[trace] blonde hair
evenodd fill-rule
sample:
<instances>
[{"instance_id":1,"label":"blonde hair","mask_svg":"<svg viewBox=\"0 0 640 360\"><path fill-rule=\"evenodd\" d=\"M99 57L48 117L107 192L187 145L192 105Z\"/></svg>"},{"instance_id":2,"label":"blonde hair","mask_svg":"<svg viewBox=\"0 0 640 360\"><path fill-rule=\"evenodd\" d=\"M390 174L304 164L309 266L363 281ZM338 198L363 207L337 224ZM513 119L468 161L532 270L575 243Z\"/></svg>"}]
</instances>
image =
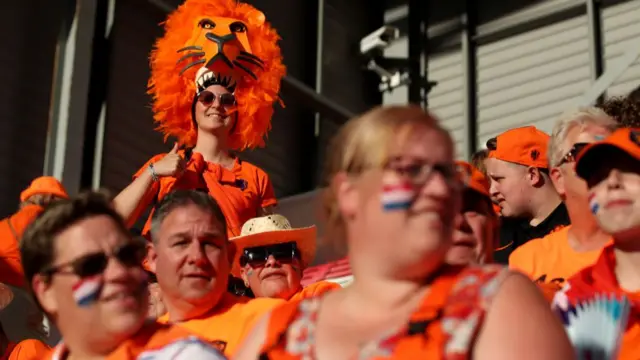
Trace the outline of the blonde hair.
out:
<instances>
[{"instance_id":1,"label":"blonde hair","mask_svg":"<svg viewBox=\"0 0 640 360\"><path fill-rule=\"evenodd\" d=\"M589 125L594 125L603 127L612 131L618 126L617 122L610 116L601 109L594 107L579 107L579 108L563 113L557 121L554 127L549 143L549 168L557 166L565 155L562 146L569 131L578 125L582 129Z\"/></svg>"},{"instance_id":2,"label":"blonde hair","mask_svg":"<svg viewBox=\"0 0 640 360\"><path fill-rule=\"evenodd\" d=\"M345 251L344 232L344 222L337 206L337 196L332 181L337 174L344 173L355 178L368 169L383 167L388 160L390 149L396 141L403 143L411 134L416 127L424 127L436 130L445 134L452 148L453 143L448 132L441 127L435 117L418 106L410 105L406 106L387 106L377 107L359 116L348 121L338 132L329 145L325 163L324 176L326 188L323 189L321 215L326 224L326 232L324 239L338 251Z\"/></svg>"}]
</instances>

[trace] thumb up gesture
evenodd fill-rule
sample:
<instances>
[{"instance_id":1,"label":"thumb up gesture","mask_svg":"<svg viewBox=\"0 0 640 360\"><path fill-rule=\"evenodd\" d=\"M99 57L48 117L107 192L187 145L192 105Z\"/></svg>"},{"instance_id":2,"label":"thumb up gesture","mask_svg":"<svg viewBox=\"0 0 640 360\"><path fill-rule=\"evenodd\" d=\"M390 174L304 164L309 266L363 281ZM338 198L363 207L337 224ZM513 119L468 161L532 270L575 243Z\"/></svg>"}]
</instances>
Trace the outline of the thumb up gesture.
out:
<instances>
[{"instance_id":1,"label":"thumb up gesture","mask_svg":"<svg viewBox=\"0 0 640 360\"><path fill-rule=\"evenodd\" d=\"M182 156L177 153L179 148L176 142L173 147L169 153L165 155L162 159L154 163L153 167L156 173L159 177L174 176L176 177L180 175L184 169L186 165L186 161Z\"/></svg>"}]
</instances>

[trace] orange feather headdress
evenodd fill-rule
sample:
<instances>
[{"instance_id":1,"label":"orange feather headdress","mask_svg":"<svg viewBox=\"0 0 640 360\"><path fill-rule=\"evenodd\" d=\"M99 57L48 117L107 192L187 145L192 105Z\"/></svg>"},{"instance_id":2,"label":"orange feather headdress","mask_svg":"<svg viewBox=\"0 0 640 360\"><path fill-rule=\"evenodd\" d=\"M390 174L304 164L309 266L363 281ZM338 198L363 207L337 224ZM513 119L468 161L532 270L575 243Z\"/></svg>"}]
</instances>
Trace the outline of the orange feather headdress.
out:
<instances>
[{"instance_id":1,"label":"orange feather headdress","mask_svg":"<svg viewBox=\"0 0 640 360\"><path fill-rule=\"evenodd\" d=\"M154 119L158 125L157 129L164 133L165 137L173 136L186 146L195 146L197 133L192 116L192 108L196 94L203 78L216 81L233 90L237 101L237 121L229 138L229 148L237 150L264 146L264 138L270 129L274 102L279 101L280 82L286 72L278 42L280 38L276 31L266 22L264 14L252 6L232 0L188 0L169 16L165 23L165 35L157 41L151 55L151 77L149 81L149 92L153 98Z\"/></svg>"}]
</instances>

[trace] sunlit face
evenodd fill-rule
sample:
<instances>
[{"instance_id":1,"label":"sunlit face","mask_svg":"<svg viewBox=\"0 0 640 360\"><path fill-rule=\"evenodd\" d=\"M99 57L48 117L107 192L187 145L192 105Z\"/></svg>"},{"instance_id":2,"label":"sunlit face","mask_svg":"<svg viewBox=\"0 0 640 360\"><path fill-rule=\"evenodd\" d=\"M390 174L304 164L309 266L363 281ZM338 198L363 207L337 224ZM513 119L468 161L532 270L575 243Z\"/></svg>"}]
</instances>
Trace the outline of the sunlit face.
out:
<instances>
[{"instance_id":1,"label":"sunlit face","mask_svg":"<svg viewBox=\"0 0 640 360\"><path fill-rule=\"evenodd\" d=\"M562 153L566 155L562 164L558 167L562 176L562 183L559 187L556 181L556 188L560 194L564 196L565 200L570 203L576 202L578 208L588 209L587 188L585 181L578 177L575 171L575 157L570 154L574 145L581 146L581 144L587 144L604 139L612 133L608 129L595 125L588 125L584 127L575 126L568 131L566 138L562 146Z\"/></svg>"},{"instance_id":2,"label":"sunlit face","mask_svg":"<svg viewBox=\"0 0 640 360\"><path fill-rule=\"evenodd\" d=\"M209 96L208 97L201 93L200 98L196 101L195 112L196 122L200 131L217 134L228 134L231 130L235 122L236 114L236 105L225 105L221 97L225 94L231 94L226 88L220 85L212 85L203 90L213 94L213 97Z\"/></svg>"},{"instance_id":3,"label":"sunlit face","mask_svg":"<svg viewBox=\"0 0 640 360\"><path fill-rule=\"evenodd\" d=\"M445 251L450 244L454 220L460 206L460 184L457 180L453 158L453 146L448 134L422 126L411 129L410 135L404 139L398 138L390 149L388 165L383 169L368 170L358 178L350 181L354 185L355 191L339 195L338 201L346 218L352 223L350 249L351 255L381 259L375 266L379 268L387 268L397 276L406 277L420 277L443 260Z\"/></svg>"},{"instance_id":4,"label":"sunlit face","mask_svg":"<svg viewBox=\"0 0 640 360\"><path fill-rule=\"evenodd\" d=\"M491 205L488 198L471 189L464 190L462 210L456 218L452 244L451 248L448 250L446 259L447 263L456 265L474 263L483 263L488 254L487 251L493 250L496 233L495 221L497 221Z\"/></svg>"},{"instance_id":5,"label":"sunlit face","mask_svg":"<svg viewBox=\"0 0 640 360\"><path fill-rule=\"evenodd\" d=\"M302 272L301 265L298 259L294 258L287 261L281 261L276 259L273 255L269 255L266 262L262 264L246 264L242 269L242 277L245 282L252 291L256 297L263 297L288 299L300 289L300 284Z\"/></svg>"},{"instance_id":6,"label":"sunlit face","mask_svg":"<svg viewBox=\"0 0 640 360\"><path fill-rule=\"evenodd\" d=\"M208 308L214 307L226 289L230 267L228 253L228 241L223 225L215 216L195 205L190 204L175 209L165 217L159 228L159 235L150 252L149 258L151 267L155 272L165 304L170 309L172 304L183 302Z\"/></svg>"},{"instance_id":7,"label":"sunlit face","mask_svg":"<svg viewBox=\"0 0 640 360\"><path fill-rule=\"evenodd\" d=\"M595 214L601 228L616 237L616 241L626 233L637 233L640 229L640 162L621 151L613 151L602 154L597 166L587 178L587 184L589 188L590 207ZM637 241L637 236L633 235L631 240Z\"/></svg>"},{"instance_id":8,"label":"sunlit face","mask_svg":"<svg viewBox=\"0 0 640 360\"><path fill-rule=\"evenodd\" d=\"M87 334L86 341L93 343L111 343L114 339L123 340L128 338L140 329L146 317L148 303L146 287L146 274L142 268L141 263L135 266L127 265L119 260L114 259L114 252L126 245L132 243L132 239L108 216L101 215L82 220L61 232L55 239L55 259L52 265L59 269L51 278L49 285L33 286L42 305L51 314L64 337L77 337L81 334ZM84 279L75 274L72 266L68 264L90 255L99 253L110 254L107 266L99 277L102 281L102 286L98 288L96 300L79 305L77 301L79 291L74 298L74 286L80 285Z\"/></svg>"},{"instance_id":9,"label":"sunlit face","mask_svg":"<svg viewBox=\"0 0 640 360\"><path fill-rule=\"evenodd\" d=\"M490 193L493 201L500 206L501 215L505 217L519 217L526 214L531 194L531 188L529 180L527 178L527 168L524 166L507 162L493 158L487 158L485 162L490 183Z\"/></svg>"}]
</instances>

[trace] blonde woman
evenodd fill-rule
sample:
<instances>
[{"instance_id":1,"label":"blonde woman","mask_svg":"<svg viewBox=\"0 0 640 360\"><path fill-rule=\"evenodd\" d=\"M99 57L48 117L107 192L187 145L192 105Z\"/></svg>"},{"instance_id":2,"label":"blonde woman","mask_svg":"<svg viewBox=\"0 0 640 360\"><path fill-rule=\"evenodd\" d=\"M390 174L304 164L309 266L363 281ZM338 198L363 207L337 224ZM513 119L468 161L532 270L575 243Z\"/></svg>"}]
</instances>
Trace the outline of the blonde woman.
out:
<instances>
[{"instance_id":1,"label":"blonde woman","mask_svg":"<svg viewBox=\"0 0 640 360\"><path fill-rule=\"evenodd\" d=\"M440 127L435 119L418 107L381 107L348 122L341 130L331 148L327 169L329 181L324 206L328 229L327 239L347 249L355 280L349 287L278 308L260 322L237 355L237 359L384 359L499 359L539 360L574 359L572 349L563 329L534 285L525 277L496 266L466 268L444 264L445 255L450 245L454 224L460 205L460 182L455 172L453 143L448 133Z\"/></svg>"}]
</instances>

